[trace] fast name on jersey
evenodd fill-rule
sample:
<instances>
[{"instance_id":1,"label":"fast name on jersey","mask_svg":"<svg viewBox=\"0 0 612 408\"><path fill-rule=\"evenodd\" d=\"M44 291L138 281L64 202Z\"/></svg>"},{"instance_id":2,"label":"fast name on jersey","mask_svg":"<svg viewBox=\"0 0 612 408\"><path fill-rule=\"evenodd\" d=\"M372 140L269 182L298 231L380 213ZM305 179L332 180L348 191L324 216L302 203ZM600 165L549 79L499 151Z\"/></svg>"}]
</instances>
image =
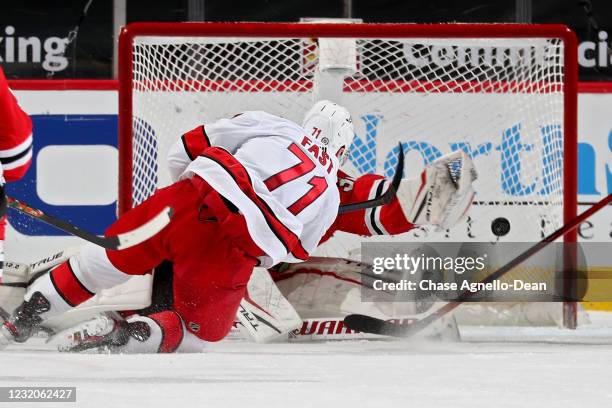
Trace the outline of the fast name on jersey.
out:
<instances>
[{"instance_id":1,"label":"fast name on jersey","mask_svg":"<svg viewBox=\"0 0 612 408\"><path fill-rule=\"evenodd\" d=\"M308 136L304 136L301 143L302 146L307 149L307 152L311 154L322 166L327 166L326 170L329 175L333 168L333 162L330 158L325 148L318 145L312 143L312 141Z\"/></svg>"}]
</instances>

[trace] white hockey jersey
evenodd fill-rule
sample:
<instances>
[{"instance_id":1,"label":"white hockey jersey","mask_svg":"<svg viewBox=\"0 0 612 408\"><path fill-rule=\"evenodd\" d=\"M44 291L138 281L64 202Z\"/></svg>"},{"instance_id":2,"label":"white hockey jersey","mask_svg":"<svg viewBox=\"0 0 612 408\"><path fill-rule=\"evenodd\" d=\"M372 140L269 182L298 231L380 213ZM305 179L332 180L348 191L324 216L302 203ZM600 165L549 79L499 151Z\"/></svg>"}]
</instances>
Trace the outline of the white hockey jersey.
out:
<instances>
[{"instance_id":1,"label":"white hockey jersey","mask_svg":"<svg viewBox=\"0 0 612 408\"><path fill-rule=\"evenodd\" d=\"M250 111L212 123L203 125L185 134L171 148L168 157L168 164L173 180L190 177L195 174L201 177L222 196L234 204L245 217L248 230L253 240L267 255L260 258L261 266L269 267L280 262L297 262L307 259L336 218L340 200L337 185L338 160L328 155L314 138L307 135L301 127L291 121L260 111ZM237 178L245 169L255 197L240 188ZM231 155L211 154L211 146L226 149Z\"/></svg>"}]
</instances>

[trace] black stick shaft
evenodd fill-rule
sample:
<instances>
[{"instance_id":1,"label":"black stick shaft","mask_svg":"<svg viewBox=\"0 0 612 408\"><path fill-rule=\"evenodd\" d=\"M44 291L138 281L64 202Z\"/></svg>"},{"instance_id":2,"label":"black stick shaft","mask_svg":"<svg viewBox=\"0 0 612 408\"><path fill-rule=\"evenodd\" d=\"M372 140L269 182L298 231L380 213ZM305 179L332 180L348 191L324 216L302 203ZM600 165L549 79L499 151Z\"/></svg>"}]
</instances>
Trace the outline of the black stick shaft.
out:
<instances>
[{"instance_id":1,"label":"black stick shaft","mask_svg":"<svg viewBox=\"0 0 612 408\"><path fill-rule=\"evenodd\" d=\"M392 201L395 196L400 184L402 178L404 166L404 153L400 142L399 147L399 151L398 162L396 167L396 171L392 180L391 186L380 196L369 200L341 205L339 208L338 215L349 212L376 207L388 204Z\"/></svg>"},{"instance_id":2,"label":"black stick shaft","mask_svg":"<svg viewBox=\"0 0 612 408\"><path fill-rule=\"evenodd\" d=\"M101 237L83 230L67 222L48 215L42 211L34 208L14 198L6 196L8 207L16 210L55 227L63 231L108 249L115 249L118 244L118 240L113 237Z\"/></svg>"}]
</instances>

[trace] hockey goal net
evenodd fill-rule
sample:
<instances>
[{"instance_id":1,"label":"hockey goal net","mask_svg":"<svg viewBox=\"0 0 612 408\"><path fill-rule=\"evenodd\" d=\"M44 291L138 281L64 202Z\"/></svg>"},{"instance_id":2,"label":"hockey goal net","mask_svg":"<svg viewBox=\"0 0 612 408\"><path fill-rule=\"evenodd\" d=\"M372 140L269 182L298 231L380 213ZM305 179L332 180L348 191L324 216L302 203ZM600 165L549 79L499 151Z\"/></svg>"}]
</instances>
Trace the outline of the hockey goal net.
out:
<instances>
[{"instance_id":1,"label":"hockey goal net","mask_svg":"<svg viewBox=\"0 0 612 408\"><path fill-rule=\"evenodd\" d=\"M263 110L301 123L303 114L319 99L331 99L347 107L353 116L356 134L346 171L353 174L376 173L393 176L400 142L406 154L405 177L414 177L428 162L459 148L470 154L480 175L475 185L477 196L468 220L449 231L414 230L393 239L436 241L495 241L490 222L500 216L510 221L511 229L504 241L537 242L576 215L576 40L565 26L545 25L485 25L337 24L189 23L167 24L139 23L124 28L120 41L120 214L137 204L171 181L164 161L169 147L181 134L201 124L248 110ZM340 233L321 248L319 254L358 259L362 238ZM367 211L367 225L373 233L385 232L376 209ZM566 304L566 319L575 319L575 305ZM575 239L572 233L565 240Z\"/></svg>"}]
</instances>

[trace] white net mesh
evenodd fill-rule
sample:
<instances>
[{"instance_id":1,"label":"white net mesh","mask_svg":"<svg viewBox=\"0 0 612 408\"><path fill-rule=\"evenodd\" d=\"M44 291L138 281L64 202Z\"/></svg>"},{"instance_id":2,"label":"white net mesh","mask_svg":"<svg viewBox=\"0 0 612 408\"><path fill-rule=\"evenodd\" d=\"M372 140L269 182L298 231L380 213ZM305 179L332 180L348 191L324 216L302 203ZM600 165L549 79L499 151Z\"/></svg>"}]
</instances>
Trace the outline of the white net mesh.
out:
<instances>
[{"instance_id":1,"label":"white net mesh","mask_svg":"<svg viewBox=\"0 0 612 408\"><path fill-rule=\"evenodd\" d=\"M437 38L359 38L348 40L297 38L257 38L254 33L252 38L168 37L147 36L135 37L133 44L132 191L133 205L140 203L157 188L170 182L165 160L168 148L180 135L198 125L246 110L263 110L298 122L315 101L322 98L331 99L347 107L353 116L356 134L349 161L344 169L350 174L376 173L393 176L400 142L406 154L405 177L414 177L429 162L453 150L462 149L470 154L479 173L475 187L477 194L469 219L449 231L438 232L414 230L395 239L412 240L492 241L491 221L499 216L510 220L511 231L503 238L508 241L537 241L563 224L563 139L564 103L563 40L554 38ZM319 254L357 258L362 238L340 233L321 248Z\"/></svg>"}]
</instances>

